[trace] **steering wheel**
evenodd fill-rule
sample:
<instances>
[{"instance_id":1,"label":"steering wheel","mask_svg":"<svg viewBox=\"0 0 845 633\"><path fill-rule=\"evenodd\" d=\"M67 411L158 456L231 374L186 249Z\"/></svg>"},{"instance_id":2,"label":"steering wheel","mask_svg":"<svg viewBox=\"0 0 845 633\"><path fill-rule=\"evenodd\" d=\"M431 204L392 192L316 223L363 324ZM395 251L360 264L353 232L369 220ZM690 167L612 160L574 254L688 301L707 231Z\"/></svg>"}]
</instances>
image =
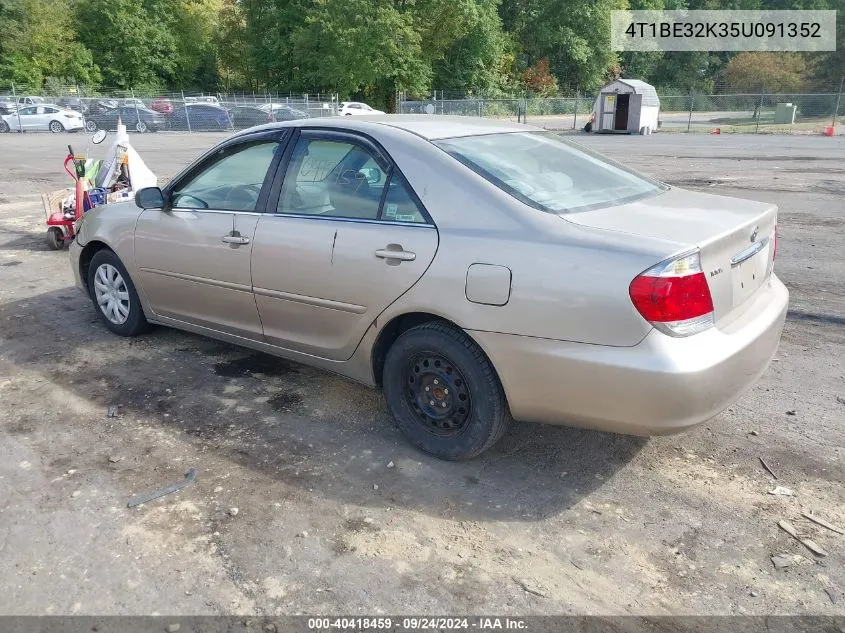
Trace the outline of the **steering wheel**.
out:
<instances>
[{"instance_id":1,"label":"steering wheel","mask_svg":"<svg viewBox=\"0 0 845 633\"><path fill-rule=\"evenodd\" d=\"M188 193L179 193L175 198L173 206L176 208L193 208L208 209L209 207L208 203L201 199L195 196ZM182 207L181 203L183 199L187 199L188 198L194 200L201 206L197 207Z\"/></svg>"},{"instance_id":2,"label":"steering wheel","mask_svg":"<svg viewBox=\"0 0 845 633\"><path fill-rule=\"evenodd\" d=\"M227 209L235 209L241 211L254 211L260 195L261 186L256 184L243 185L230 187L227 192L224 201L224 207Z\"/></svg>"}]
</instances>

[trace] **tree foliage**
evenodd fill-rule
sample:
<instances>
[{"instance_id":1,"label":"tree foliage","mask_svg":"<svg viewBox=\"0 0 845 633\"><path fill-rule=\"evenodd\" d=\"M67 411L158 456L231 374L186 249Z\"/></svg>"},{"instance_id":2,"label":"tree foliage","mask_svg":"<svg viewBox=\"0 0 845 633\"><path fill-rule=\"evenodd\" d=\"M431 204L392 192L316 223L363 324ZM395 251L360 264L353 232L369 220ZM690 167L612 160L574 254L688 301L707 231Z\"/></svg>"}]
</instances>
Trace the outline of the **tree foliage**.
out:
<instances>
[{"instance_id":1,"label":"tree foliage","mask_svg":"<svg viewBox=\"0 0 845 633\"><path fill-rule=\"evenodd\" d=\"M845 70L845 0L527 0L0 0L0 89L12 82L33 91L70 82L96 87L199 91L338 92L343 98L360 97L389 108L398 91L420 98L435 90L492 97L591 92L618 75L648 80L665 92L756 91L835 90ZM626 9L838 9L838 51L819 54L674 52L614 53L609 47L610 11Z\"/></svg>"}]
</instances>

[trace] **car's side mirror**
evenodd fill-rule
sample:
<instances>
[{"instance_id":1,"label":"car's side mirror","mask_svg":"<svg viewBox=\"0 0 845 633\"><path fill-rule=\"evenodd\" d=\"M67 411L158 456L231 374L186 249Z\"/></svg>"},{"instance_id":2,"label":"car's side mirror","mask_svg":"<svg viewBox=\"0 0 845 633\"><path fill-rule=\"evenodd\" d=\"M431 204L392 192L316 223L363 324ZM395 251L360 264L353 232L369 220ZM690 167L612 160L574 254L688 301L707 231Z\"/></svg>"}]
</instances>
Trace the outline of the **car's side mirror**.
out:
<instances>
[{"instance_id":1,"label":"car's side mirror","mask_svg":"<svg viewBox=\"0 0 845 633\"><path fill-rule=\"evenodd\" d=\"M147 187L139 190L135 195L135 202L137 206L143 209L164 209L166 204L165 196L159 187Z\"/></svg>"}]
</instances>

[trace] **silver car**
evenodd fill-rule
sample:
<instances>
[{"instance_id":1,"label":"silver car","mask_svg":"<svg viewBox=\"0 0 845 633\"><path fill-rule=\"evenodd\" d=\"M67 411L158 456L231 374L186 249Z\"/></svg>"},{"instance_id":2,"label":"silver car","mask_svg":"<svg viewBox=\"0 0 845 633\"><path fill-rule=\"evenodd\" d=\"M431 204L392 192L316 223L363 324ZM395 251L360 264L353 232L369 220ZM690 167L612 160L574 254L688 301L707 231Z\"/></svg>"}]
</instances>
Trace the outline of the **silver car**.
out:
<instances>
[{"instance_id":1,"label":"silver car","mask_svg":"<svg viewBox=\"0 0 845 633\"><path fill-rule=\"evenodd\" d=\"M512 418L645 435L679 432L719 414L760 377L777 349L788 303L788 291L774 274L777 208L773 205L687 191L658 183L548 132L522 125L466 118L388 116L294 121L249 129L218 144L163 187L138 191L134 201L88 211L71 249L73 272L106 327L119 335L133 336L156 324L180 328L336 372L383 391L398 425L416 446L446 460L480 455L500 438Z\"/></svg>"}]
</instances>

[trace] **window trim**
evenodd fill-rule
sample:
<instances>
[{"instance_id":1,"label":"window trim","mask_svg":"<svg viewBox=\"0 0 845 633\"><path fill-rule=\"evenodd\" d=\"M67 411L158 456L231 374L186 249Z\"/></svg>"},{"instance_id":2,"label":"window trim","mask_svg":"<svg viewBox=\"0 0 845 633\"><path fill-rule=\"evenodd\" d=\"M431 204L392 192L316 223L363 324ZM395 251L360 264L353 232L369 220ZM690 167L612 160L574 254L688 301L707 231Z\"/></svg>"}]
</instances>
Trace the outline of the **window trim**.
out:
<instances>
[{"instance_id":1,"label":"window trim","mask_svg":"<svg viewBox=\"0 0 845 633\"><path fill-rule=\"evenodd\" d=\"M166 203L165 210L188 210L198 212L214 211L228 213L264 214L272 183L278 166L287 147L291 135L289 130L273 130L247 134L230 139L213 147L176 175L162 190ZM277 142L278 144L264 178L255 209L251 211L228 210L222 209L201 209L177 207L171 205L173 193L185 182L193 179L198 174L211 166L216 160L217 154L228 149L251 144L257 142Z\"/></svg>"},{"instance_id":2,"label":"window trim","mask_svg":"<svg viewBox=\"0 0 845 633\"><path fill-rule=\"evenodd\" d=\"M356 131L318 126L310 127L301 126L296 128L287 141L287 145L282 154L269 194L266 206L266 214L273 217L287 217L309 219L354 222L373 224L425 227L437 228L430 214L397 164L381 145L369 135ZM283 213L277 211L282 185L296 144L304 136L309 139L336 141L349 143L357 145L372 153L380 167L388 175L379 205L379 210L375 219L355 218L348 218L341 216ZM405 222L382 219L384 204L390 179L397 173L404 186L423 218L424 222Z\"/></svg>"}]
</instances>

